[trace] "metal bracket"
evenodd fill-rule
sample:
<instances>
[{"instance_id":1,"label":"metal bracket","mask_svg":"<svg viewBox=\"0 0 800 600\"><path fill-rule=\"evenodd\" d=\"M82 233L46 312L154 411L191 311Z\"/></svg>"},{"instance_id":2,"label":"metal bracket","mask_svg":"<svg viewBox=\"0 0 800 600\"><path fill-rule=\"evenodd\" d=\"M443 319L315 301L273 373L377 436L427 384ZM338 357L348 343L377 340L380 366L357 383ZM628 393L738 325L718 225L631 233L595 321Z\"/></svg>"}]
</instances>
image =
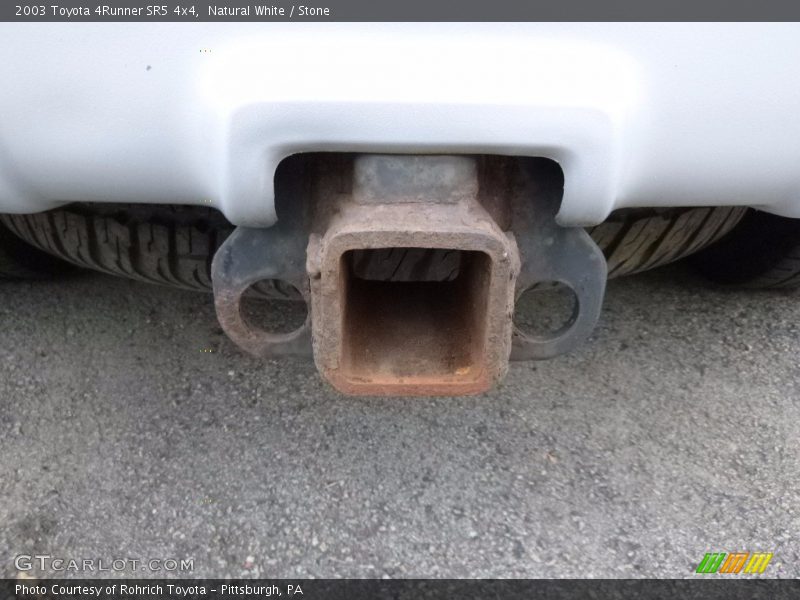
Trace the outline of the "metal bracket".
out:
<instances>
[{"instance_id":1,"label":"metal bracket","mask_svg":"<svg viewBox=\"0 0 800 600\"><path fill-rule=\"evenodd\" d=\"M335 380L340 358L327 335L341 325L341 315L331 313L338 291L320 292L320 278L319 246L338 219L367 219L367 225L347 235L359 237L353 248L379 248L389 246L471 249L468 235L490 232L501 241L509 235L508 250L491 259L500 271L507 260L514 266L506 275L506 286L510 285L506 309L492 303L495 317L510 320L511 297L517 300L528 289L547 282L562 282L575 293L575 310L566 325L549 336L533 336L517 328L496 326L489 338L497 351L495 362L510 360L547 359L572 349L592 332L602 308L607 270L603 254L583 228L564 228L555 222L562 194L561 178L540 169L557 169L556 164L521 158L476 159L475 180L470 180L470 164L466 157L453 161L417 157L422 165L386 157L363 160L334 155L311 168L294 172L288 192L292 197L280 207L278 223L267 229L238 228L222 245L213 260L212 273L217 313L225 332L246 351L260 357L313 354L331 380ZM309 309L304 325L289 333L275 334L257 329L241 315L241 299L249 286L263 279L281 279L298 288ZM436 185L465 194L464 207L468 207L470 193L481 202L456 219L437 221L426 213L457 211L448 207L448 196L439 194L427 201L426 189L439 190ZM400 167L414 171L407 183L394 183ZM377 183L390 186L373 201L368 193ZM414 393L414 385L394 385L388 388ZM330 365L315 353L336 358ZM468 229L453 238L452 227ZM441 180L427 168L440 169ZM420 391L437 388L429 384ZM503 373L501 365L492 372ZM394 201L390 192L400 194Z\"/></svg>"},{"instance_id":2,"label":"metal bracket","mask_svg":"<svg viewBox=\"0 0 800 600\"><path fill-rule=\"evenodd\" d=\"M521 271L517 279L516 299L537 284L556 282L569 286L575 296L575 304L571 319L550 336L534 336L526 333L515 326L513 334L511 360L548 359L571 350L591 334L601 314L607 276L607 266L603 253L583 228L567 228L557 225L556 216L559 209L561 193L557 188L543 189L539 182L548 180L527 169L524 182L514 203L513 229L521 256Z\"/></svg>"},{"instance_id":3,"label":"metal bracket","mask_svg":"<svg viewBox=\"0 0 800 600\"><path fill-rule=\"evenodd\" d=\"M212 262L212 276L216 309L219 321L226 333L241 347L253 355L264 358L282 355L297 355L312 356L311 333L311 313L310 308L305 321L298 329L283 335L263 331L246 322L241 313L241 300L248 287L260 280L273 279L286 281L298 289L309 307L309 287L305 264L308 237L298 202L293 205L298 208L268 229L237 228L220 247Z\"/></svg>"}]
</instances>

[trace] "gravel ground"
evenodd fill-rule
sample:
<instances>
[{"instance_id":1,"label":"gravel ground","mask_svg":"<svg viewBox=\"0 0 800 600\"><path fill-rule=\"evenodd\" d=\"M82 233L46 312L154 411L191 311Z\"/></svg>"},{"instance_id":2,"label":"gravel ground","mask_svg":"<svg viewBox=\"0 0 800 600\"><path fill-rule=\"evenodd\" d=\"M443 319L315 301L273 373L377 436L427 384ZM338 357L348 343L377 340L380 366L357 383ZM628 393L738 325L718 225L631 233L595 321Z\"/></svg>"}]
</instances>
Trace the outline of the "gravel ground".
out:
<instances>
[{"instance_id":1,"label":"gravel ground","mask_svg":"<svg viewBox=\"0 0 800 600\"><path fill-rule=\"evenodd\" d=\"M194 558L193 576L508 577L689 577L706 551L774 551L767 576L799 577L800 324L798 296L782 292L733 292L715 289L676 267L610 283L604 316L592 339L575 353L547 362L514 364L501 386L482 396L451 399L353 399L339 396L318 378L310 360L258 361L242 355L217 327L211 297L87 273L60 282L0 282L0 576L16 576L15 555L44 554L68 558ZM276 303L275 320L287 318L291 308ZM137 571L136 576L159 576L164 572Z\"/></svg>"}]
</instances>

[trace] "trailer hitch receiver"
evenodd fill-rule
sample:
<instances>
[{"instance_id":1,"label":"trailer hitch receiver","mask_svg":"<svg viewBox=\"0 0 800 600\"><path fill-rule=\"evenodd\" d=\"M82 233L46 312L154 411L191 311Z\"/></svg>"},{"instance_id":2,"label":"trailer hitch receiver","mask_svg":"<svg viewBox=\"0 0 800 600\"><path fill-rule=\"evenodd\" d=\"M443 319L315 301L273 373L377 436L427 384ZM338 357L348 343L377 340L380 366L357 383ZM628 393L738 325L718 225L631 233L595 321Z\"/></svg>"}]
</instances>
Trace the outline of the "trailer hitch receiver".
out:
<instances>
[{"instance_id":1,"label":"trailer hitch receiver","mask_svg":"<svg viewBox=\"0 0 800 600\"><path fill-rule=\"evenodd\" d=\"M560 228L554 221L560 194L537 187L535 160L463 156L355 155L318 154L295 157L296 164L285 171L285 201L278 208L278 223L267 229L237 228L217 252L212 267L217 313L224 330L238 344L253 355L312 354L319 370L338 390L350 394L387 395L457 395L483 392L506 373L509 359L548 358L569 349L592 330L600 311L605 281L605 260L584 230ZM250 285L262 279L284 280L299 290L309 308L307 321L294 332L279 335L254 329L241 315L241 298ZM577 300L573 316L563 330L547 338L531 337L515 327L513 321L515 299L534 285L555 280L571 287Z\"/></svg>"}]
</instances>

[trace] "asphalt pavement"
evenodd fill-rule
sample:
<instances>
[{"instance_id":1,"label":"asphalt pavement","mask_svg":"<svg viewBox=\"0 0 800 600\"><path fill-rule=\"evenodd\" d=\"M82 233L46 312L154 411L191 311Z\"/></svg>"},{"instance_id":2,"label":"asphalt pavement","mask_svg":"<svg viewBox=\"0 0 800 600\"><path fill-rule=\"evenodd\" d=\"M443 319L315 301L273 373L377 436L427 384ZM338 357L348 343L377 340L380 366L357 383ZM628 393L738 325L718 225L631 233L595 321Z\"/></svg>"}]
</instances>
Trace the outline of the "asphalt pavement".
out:
<instances>
[{"instance_id":1,"label":"asphalt pavement","mask_svg":"<svg viewBox=\"0 0 800 600\"><path fill-rule=\"evenodd\" d=\"M57 281L0 283L0 577L57 575L51 564L27 570L25 556L101 561L138 560L114 571L66 571L69 576L323 577L689 577L706 552L759 551L775 553L764 576L800 576L800 362L800 295L786 292L730 291L707 284L679 266L611 282L601 322L591 339L576 352L550 361L513 364L505 381L490 393L466 398L350 398L339 395L319 378L311 361L296 359L261 361L243 355L224 335L215 320L212 296L87 273ZM298 308L275 302L272 317L279 324ZM191 561L191 571L165 570L163 561ZM144 566L162 560L160 571Z\"/></svg>"}]
</instances>

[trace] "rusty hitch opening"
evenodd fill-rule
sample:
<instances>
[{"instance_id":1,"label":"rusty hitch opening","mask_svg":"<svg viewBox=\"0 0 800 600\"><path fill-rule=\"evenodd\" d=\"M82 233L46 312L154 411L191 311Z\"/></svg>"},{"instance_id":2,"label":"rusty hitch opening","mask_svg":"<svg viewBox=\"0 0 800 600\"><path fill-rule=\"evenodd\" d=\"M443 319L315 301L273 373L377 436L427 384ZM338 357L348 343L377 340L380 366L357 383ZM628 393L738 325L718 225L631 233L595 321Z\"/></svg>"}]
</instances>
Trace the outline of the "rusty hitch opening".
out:
<instances>
[{"instance_id":1,"label":"rusty hitch opening","mask_svg":"<svg viewBox=\"0 0 800 600\"><path fill-rule=\"evenodd\" d=\"M389 395L455 395L484 392L505 374L509 359L547 358L566 351L588 335L599 315L606 276L603 255L581 228L560 228L555 222L561 190L543 187L536 160L498 157L316 154L295 156L282 174L284 201L278 208L279 222L267 229L237 228L216 254L212 268L218 317L227 334L245 350L262 357L289 354L312 354L319 371L339 390L348 394ZM280 279L297 288L309 306L307 321L295 331L279 335L254 329L241 317L241 297L249 285L261 279ZM548 337L529 335L513 325L514 302L527 290L543 282L562 282L575 293L576 311L568 326Z\"/></svg>"},{"instance_id":2,"label":"rusty hitch opening","mask_svg":"<svg viewBox=\"0 0 800 600\"><path fill-rule=\"evenodd\" d=\"M448 281L402 280L381 281L359 277L354 265L356 251L349 251L342 256L341 269L343 292L342 358L338 376L351 389L361 384L368 384L378 392L383 388L405 386L433 392L439 389L460 387L466 390L483 386L486 378L485 331L488 302L488 283L491 278L491 261L488 255L474 251L449 250L449 256L457 257L458 267L453 279ZM391 252L404 253L422 249L392 248Z\"/></svg>"}]
</instances>

